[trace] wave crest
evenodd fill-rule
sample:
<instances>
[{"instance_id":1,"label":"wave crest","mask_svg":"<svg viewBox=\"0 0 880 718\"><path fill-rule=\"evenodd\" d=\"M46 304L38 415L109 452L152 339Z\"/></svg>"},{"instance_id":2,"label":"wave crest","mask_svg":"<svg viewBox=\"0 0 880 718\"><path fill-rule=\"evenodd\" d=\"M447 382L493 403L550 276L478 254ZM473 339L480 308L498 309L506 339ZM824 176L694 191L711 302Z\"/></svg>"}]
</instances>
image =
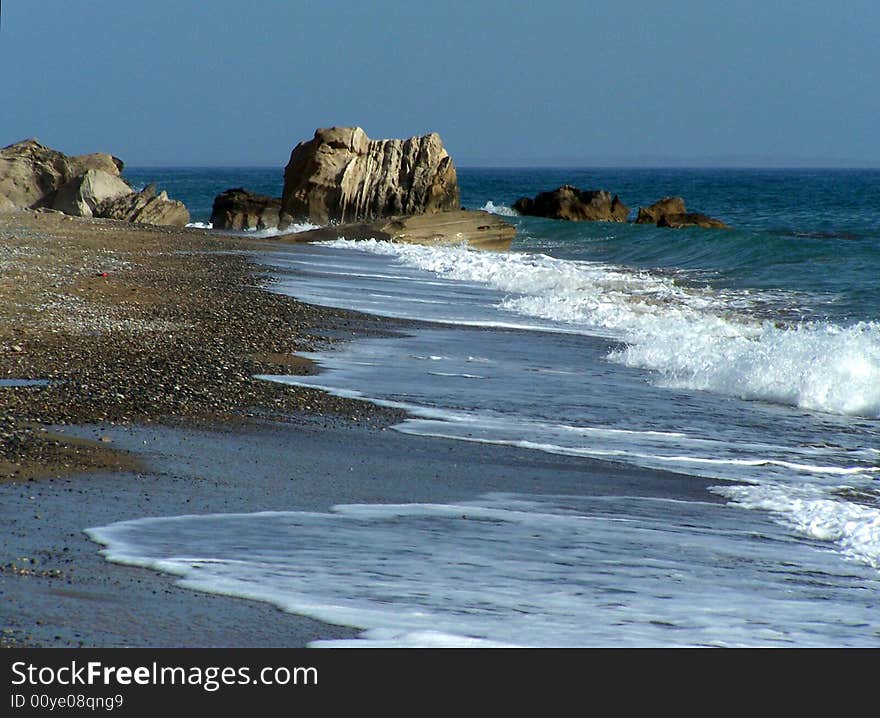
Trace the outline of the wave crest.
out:
<instances>
[{"instance_id":1,"label":"wave crest","mask_svg":"<svg viewBox=\"0 0 880 718\"><path fill-rule=\"evenodd\" d=\"M403 263L451 280L478 282L507 294L498 304L505 310L566 325L567 329L621 340L626 346L611 351L609 358L624 365L654 371L663 385L708 391L741 398L770 401L822 412L880 418L880 324L871 321L845 327L830 323L816 323L787 327L757 318L752 310L763 308L764 297L754 292L723 292L679 286L671 278L590 262L563 260L535 253L481 253L458 247L428 247L372 241L354 243L341 240L336 245L397 257Z\"/></svg>"}]
</instances>

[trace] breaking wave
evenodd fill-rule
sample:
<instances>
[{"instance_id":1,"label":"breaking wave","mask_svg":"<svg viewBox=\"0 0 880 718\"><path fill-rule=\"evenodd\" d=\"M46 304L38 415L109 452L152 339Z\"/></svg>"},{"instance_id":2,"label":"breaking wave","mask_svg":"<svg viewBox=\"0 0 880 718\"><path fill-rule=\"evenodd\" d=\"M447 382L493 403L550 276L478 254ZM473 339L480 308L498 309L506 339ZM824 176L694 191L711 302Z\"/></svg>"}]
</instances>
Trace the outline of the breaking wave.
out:
<instances>
[{"instance_id":1,"label":"breaking wave","mask_svg":"<svg viewBox=\"0 0 880 718\"><path fill-rule=\"evenodd\" d=\"M427 247L374 241L354 242L339 240L330 244L396 257L399 262L451 280L478 282L505 294L498 306L522 315L556 322L583 333L612 337L624 343L608 357L624 365L651 370L660 384L796 406L814 411L880 418L880 323L863 322L847 326L818 322L787 325L762 316L768 300L758 292L717 292L710 289L681 286L671 278L597 263L559 259L540 254L475 252L459 247Z\"/></svg>"}]
</instances>

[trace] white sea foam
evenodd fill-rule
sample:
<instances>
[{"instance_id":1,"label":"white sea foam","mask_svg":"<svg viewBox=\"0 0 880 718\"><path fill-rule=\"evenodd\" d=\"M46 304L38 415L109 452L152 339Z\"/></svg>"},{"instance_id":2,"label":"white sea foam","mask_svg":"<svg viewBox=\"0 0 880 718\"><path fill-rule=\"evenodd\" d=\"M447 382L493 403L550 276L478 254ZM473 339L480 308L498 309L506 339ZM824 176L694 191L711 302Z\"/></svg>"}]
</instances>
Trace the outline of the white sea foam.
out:
<instances>
[{"instance_id":1,"label":"white sea foam","mask_svg":"<svg viewBox=\"0 0 880 718\"><path fill-rule=\"evenodd\" d=\"M324 642L315 645L419 646L752 645L878 645L877 615L872 601L863 598L876 582L809 545L793 544L779 528L742 519L720 504L630 496L547 496L492 494L471 502L336 506L329 512L274 512L141 519L88 530L88 536L108 547L102 553L111 560L172 573L185 587L271 602L285 610L365 631L356 641ZM771 532L756 541L759 525ZM810 578L818 571L825 579L818 585Z\"/></svg>"},{"instance_id":2,"label":"white sea foam","mask_svg":"<svg viewBox=\"0 0 880 718\"><path fill-rule=\"evenodd\" d=\"M481 207L482 210L495 215L513 217L519 216L517 212L510 207L503 205L496 205L491 201L487 201L483 207Z\"/></svg>"},{"instance_id":3,"label":"white sea foam","mask_svg":"<svg viewBox=\"0 0 880 718\"><path fill-rule=\"evenodd\" d=\"M626 365L652 369L660 373L663 383L670 386L706 390L751 399L767 400L818 411L880 418L880 323L863 323L846 328L830 325L806 325L782 330L769 323L747 327L730 321L717 332L700 331L706 322L694 324L673 324L663 327L646 327L635 341L611 356Z\"/></svg>"},{"instance_id":4,"label":"white sea foam","mask_svg":"<svg viewBox=\"0 0 880 718\"><path fill-rule=\"evenodd\" d=\"M749 486L731 486L715 487L713 491L732 500L734 504L744 508L765 510L773 513L784 523L807 537L836 544L846 556L876 568L880 569L880 497L873 495L871 504L855 502L844 498L849 487L836 487L836 494L824 487L810 485L798 486L774 484Z\"/></svg>"},{"instance_id":5,"label":"white sea foam","mask_svg":"<svg viewBox=\"0 0 880 718\"><path fill-rule=\"evenodd\" d=\"M273 228L259 230L255 229L244 230L244 234L250 237L265 238L269 238L288 235L319 228L321 226L308 223L294 223L284 230ZM185 226L192 228L207 229L213 229L213 224L210 222L191 222Z\"/></svg>"},{"instance_id":6,"label":"white sea foam","mask_svg":"<svg viewBox=\"0 0 880 718\"><path fill-rule=\"evenodd\" d=\"M322 226L308 223L293 223L283 230L277 228L271 228L259 230L247 230L246 233L250 236L261 238L269 238L294 234L319 228Z\"/></svg>"},{"instance_id":7,"label":"white sea foam","mask_svg":"<svg viewBox=\"0 0 880 718\"><path fill-rule=\"evenodd\" d=\"M784 327L750 317L749 308L763 299L758 293L722 293L680 286L670 278L594 263L562 260L538 254L473 252L463 248L438 248L370 241L356 243L340 240L330 244L397 257L397 261L451 280L477 282L506 294L498 307L524 316L549 320L574 331L603 335L623 340L627 346L611 353L610 358L628 366L653 370L662 384L778 403L832 413L880 418L880 323L867 321L847 328L823 323Z\"/></svg>"},{"instance_id":8,"label":"white sea foam","mask_svg":"<svg viewBox=\"0 0 880 718\"><path fill-rule=\"evenodd\" d=\"M456 431L453 424L445 416L443 420L406 420L396 427L400 432L449 439L454 439L487 444L512 446L555 454L621 461L651 468L667 470L713 478L721 478L739 481L749 480L749 475L765 475L769 472L743 471L750 469L772 469L776 467L794 472L820 476L855 476L880 472L879 467L843 467L818 465L763 458L715 458L677 453L649 453L631 448L610 448L612 442L606 442L602 448L588 445L568 445L499 436L495 434L482 436L473 432L479 429L486 429L485 421L467 431ZM394 408L407 409L406 405L400 405Z\"/></svg>"}]
</instances>

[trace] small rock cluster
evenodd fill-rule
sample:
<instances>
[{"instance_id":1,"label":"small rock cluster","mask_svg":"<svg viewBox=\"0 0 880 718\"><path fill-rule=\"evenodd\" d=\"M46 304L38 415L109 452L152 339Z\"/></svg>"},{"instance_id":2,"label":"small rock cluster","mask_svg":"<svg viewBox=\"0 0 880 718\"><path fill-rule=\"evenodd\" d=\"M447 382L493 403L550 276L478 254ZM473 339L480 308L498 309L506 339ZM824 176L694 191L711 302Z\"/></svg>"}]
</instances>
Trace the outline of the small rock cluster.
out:
<instances>
[{"instance_id":1,"label":"small rock cluster","mask_svg":"<svg viewBox=\"0 0 880 718\"><path fill-rule=\"evenodd\" d=\"M647 207L639 207L636 224L654 224L659 227L678 228L692 227L728 229L728 225L720 220L715 219L704 214L686 211L685 200L680 197L666 197Z\"/></svg>"},{"instance_id":2,"label":"small rock cluster","mask_svg":"<svg viewBox=\"0 0 880 718\"><path fill-rule=\"evenodd\" d=\"M564 185L554 190L540 193L533 198L523 196L512 205L518 214L573 221L628 222L629 209L618 197L605 190L582 190L570 185ZM680 197L666 197L647 207L639 207L635 224L654 224L659 227L680 228L691 227L714 228L730 228L726 223L703 214L686 211L684 199Z\"/></svg>"}]
</instances>

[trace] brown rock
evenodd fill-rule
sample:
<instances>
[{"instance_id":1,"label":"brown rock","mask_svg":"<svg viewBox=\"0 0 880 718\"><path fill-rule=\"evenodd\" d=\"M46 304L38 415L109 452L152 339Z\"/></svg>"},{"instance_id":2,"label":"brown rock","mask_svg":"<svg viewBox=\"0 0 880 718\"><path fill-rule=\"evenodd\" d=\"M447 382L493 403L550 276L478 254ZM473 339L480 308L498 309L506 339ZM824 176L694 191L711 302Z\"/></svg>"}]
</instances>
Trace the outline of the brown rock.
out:
<instances>
[{"instance_id":1,"label":"brown rock","mask_svg":"<svg viewBox=\"0 0 880 718\"><path fill-rule=\"evenodd\" d=\"M74 175L83 174L90 170L96 170L101 171L113 176L120 176L124 168L124 164L121 159L105 153L91 153L91 154L67 157Z\"/></svg>"},{"instance_id":2,"label":"brown rock","mask_svg":"<svg viewBox=\"0 0 880 718\"><path fill-rule=\"evenodd\" d=\"M213 205L211 220L214 229L238 230L261 229L278 228L281 199L263 195L254 194L243 188L236 188L227 190L216 196Z\"/></svg>"},{"instance_id":3,"label":"brown rock","mask_svg":"<svg viewBox=\"0 0 880 718\"><path fill-rule=\"evenodd\" d=\"M0 195L19 208L51 207L57 190L75 177L91 169L100 170L118 178L123 166L121 161L107 154L100 153L70 157L43 145L33 138L7 146L0 151Z\"/></svg>"},{"instance_id":4,"label":"brown rock","mask_svg":"<svg viewBox=\"0 0 880 718\"><path fill-rule=\"evenodd\" d=\"M658 201L647 207L639 207L636 223L641 224L657 224L661 217L671 214L675 215L684 214L687 212L683 198L679 197L666 197Z\"/></svg>"},{"instance_id":5,"label":"brown rock","mask_svg":"<svg viewBox=\"0 0 880 718\"><path fill-rule=\"evenodd\" d=\"M189 223L190 217L188 210L181 202L169 199L166 192L162 191L157 196L155 185L150 185L142 191L102 202L95 210L95 216L144 224L182 227Z\"/></svg>"},{"instance_id":6,"label":"brown rock","mask_svg":"<svg viewBox=\"0 0 880 718\"><path fill-rule=\"evenodd\" d=\"M360 127L331 127L317 130L312 140L298 144L292 152L285 173L280 226L285 229L292 221L305 219L321 225L331 221L347 222L399 215L412 215L459 209L460 199L455 168L437 133L408 139L370 140Z\"/></svg>"},{"instance_id":7,"label":"brown rock","mask_svg":"<svg viewBox=\"0 0 880 718\"><path fill-rule=\"evenodd\" d=\"M467 245L475 249L498 250L509 250L516 231L514 226L497 216L484 211L456 210L429 214L393 217L368 222L341 224L283 236L284 241L297 242L326 241L341 238L353 240L373 239L423 245Z\"/></svg>"},{"instance_id":8,"label":"brown rock","mask_svg":"<svg viewBox=\"0 0 880 718\"><path fill-rule=\"evenodd\" d=\"M690 212L692 213L672 214L663 215L657 223L658 227L680 228L693 227L730 229L729 225L719 220L700 213Z\"/></svg>"},{"instance_id":9,"label":"brown rock","mask_svg":"<svg viewBox=\"0 0 880 718\"><path fill-rule=\"evenodd\" d=\"M618 197L605 190L581 190L570 185L564 185L554 190L540 193L533 198L524 197L514 202L513 209L523 215L536 216L574 221L593 221L626 222L629 215L629 209Z\"/></svg>"},{"instance_id":10,"label":"brown rock","mask_svg":"<svg viewBox=\"0 0 880 718\"><path fill-rule=\"evenodd\" d=\"M52 208L73 216L92 217L98 205L105 201L123 197L133 193L131 187L119 177L97 169L89 169L85 173L75 177L58 189L54 196Z\"/></svg>"}]
</instances>

